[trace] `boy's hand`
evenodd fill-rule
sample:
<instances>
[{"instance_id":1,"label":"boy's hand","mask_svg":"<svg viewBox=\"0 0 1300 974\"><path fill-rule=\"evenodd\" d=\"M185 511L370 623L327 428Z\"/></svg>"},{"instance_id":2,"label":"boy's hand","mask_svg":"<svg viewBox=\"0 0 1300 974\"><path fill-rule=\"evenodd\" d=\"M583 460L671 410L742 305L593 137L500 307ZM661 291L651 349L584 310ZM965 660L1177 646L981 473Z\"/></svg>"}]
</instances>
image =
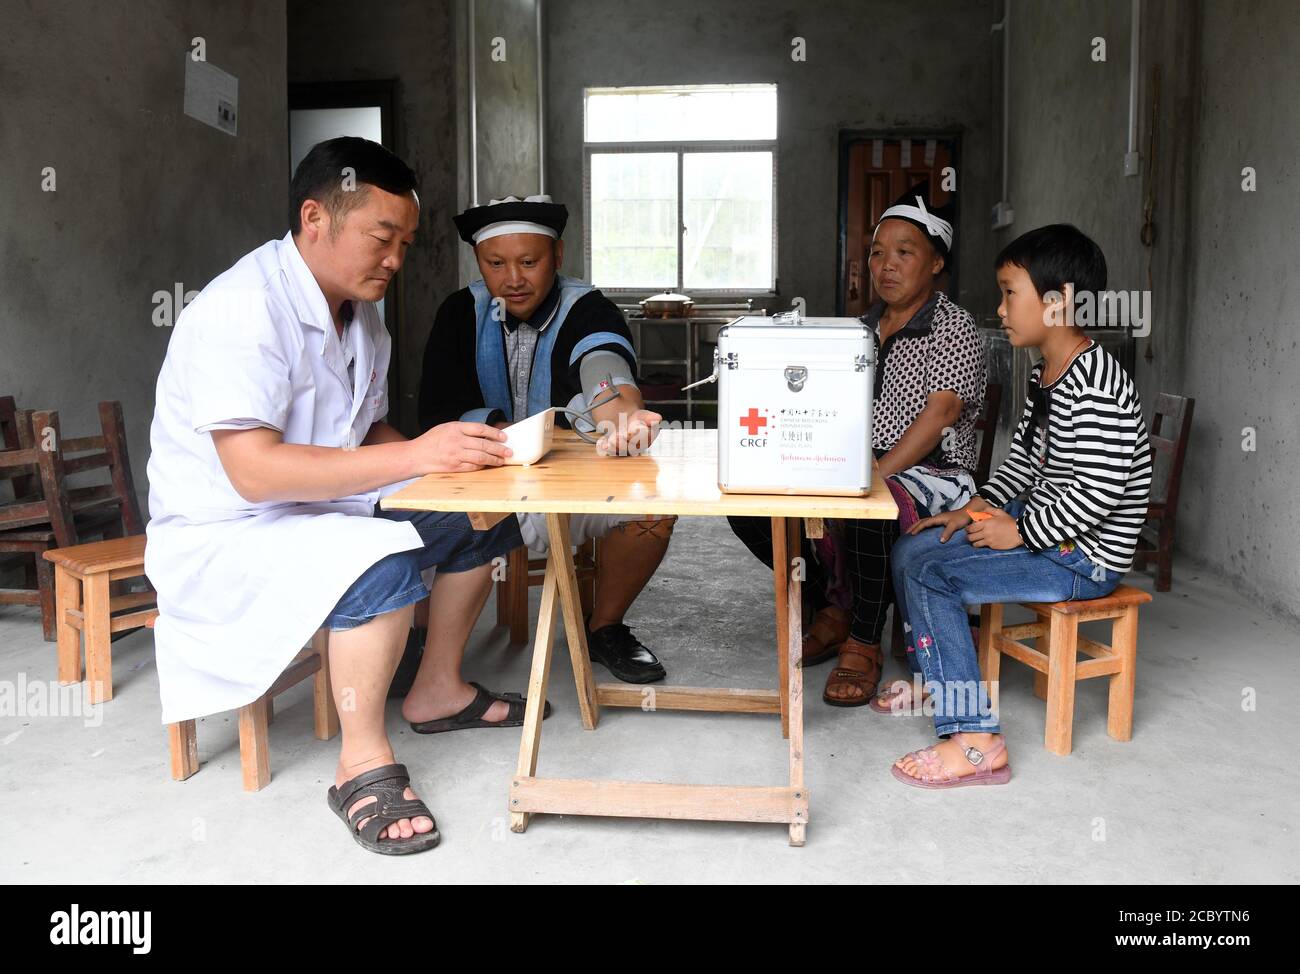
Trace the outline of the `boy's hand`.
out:
<instances>
[{"instance_id":1,"label":"boy's hand","mask_svg":"<svg viewBox=\"0 0 1300 974\"><path fill-rule=\"evenodd\" d=\"M997 550L1009 550L1023 545L1016 520L1003 510L990 510L991 517L977 522L966 531L968 539L974 547L985 547Z\"/></svg>"},{"instance_id":2,"label":"boy's hand","mask_svg":"<svg viewBox=\"0 0 1300 974\"><path fill-rule=\"evenodd\" d=\"M942 527L943 531L940 539L941 543L946 543L955 532L971 524L973 518L964 510L957 510L943 513L921 519L910 528L908 533L913 535L931 527Z\"/></svg>"},{"instance_id":3,"label":"boy's hand","mask_svg":"<svg viewBox=\"0 0 1300 974\"><path fill-rule=\"evenodd\" d=\"M657 426L663 420L660 414L644 409L638 409L626 415L626 420L621 415L618 421L602 420L597 426L600 436L596 445L598 456L631 456L638 455L649 449L657 433Z\"/></svg>"}]
</instances>

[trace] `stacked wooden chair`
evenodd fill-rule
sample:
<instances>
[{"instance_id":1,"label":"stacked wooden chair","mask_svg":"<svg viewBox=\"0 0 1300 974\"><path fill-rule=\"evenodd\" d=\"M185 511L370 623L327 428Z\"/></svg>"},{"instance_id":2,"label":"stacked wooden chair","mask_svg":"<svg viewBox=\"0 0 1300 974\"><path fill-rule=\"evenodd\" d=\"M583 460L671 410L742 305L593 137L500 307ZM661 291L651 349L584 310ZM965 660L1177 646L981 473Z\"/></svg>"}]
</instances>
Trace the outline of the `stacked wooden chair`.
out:
<instances>
[{"instance_id":1,"label":"stacked wooden chair","mask_svg":"<svg viewBox=\"0 0 1300 974\"><path fill-rule=\"evenodd\" d=\"M43 635L48 642L57 639L55 564L42 557L51 549L72 547L92 539L110 539L143 534L144 528L127 452L125 430L120 402L99 403L100 434L66 439L62 436L58 412L17 410L12 396L0 398L0 480L9 483L8 498L0 493L0 556L23 556L27 587L0 590L0 604L38 605L41 609ZM81 474L101 469L107 472L107 483L77 487L71 482Z\"/></svg>"}]
</instances>

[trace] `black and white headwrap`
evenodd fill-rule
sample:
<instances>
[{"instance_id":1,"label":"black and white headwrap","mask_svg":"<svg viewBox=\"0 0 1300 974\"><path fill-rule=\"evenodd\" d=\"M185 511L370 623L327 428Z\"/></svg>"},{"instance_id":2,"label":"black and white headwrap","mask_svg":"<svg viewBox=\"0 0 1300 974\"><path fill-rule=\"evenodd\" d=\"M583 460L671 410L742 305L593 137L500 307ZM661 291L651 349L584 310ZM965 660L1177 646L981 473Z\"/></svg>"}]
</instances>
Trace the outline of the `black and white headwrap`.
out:
<instances>
[{"instance_id":1,"label":"black and white headwrap","mask_svg":"<svg viewBox=\"0 0 1300 974\"><path fill-rule=\"evenodd\" d=\"M496 236L518 233L533 233L557 238L563 233L567 220L567 208L562 204L554 203L549 195L542 194L520 199L514 196L491 200L488 204L470 208L453 219L462 240L474 245Z\"/></svg>"},{"instance_id":2,"label":"black and white headwrap","mask_svg":"<svg viewBox=\"0 0 1300 974\"><path fill-rule=\"evenodd\" d=\"M940 254L947 260L951 254L953 239L953 227L951 222L938 214L935 210L946 211L951 207L936 208L926 203L930 198L928 181L924 181L905 192L888 208L883 212L880 219L893 218L906 220L925 232Z\"/></svg>"}]
</instances>

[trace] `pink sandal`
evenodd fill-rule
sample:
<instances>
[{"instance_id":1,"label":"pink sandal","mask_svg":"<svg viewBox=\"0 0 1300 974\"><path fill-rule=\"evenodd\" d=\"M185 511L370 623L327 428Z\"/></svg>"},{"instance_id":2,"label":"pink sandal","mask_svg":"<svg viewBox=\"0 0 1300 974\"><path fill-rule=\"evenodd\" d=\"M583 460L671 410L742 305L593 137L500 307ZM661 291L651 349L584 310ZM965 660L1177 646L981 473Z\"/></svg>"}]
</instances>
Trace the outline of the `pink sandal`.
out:
<instances>
[{"instance_id":1,"label":"pink sandal","mask_svg":"<svg viewBox=\"0 0 1300 974\"><path fill-rule=\"evenodd\" d=\"M914 701L914 681L895 680L887 689L878 693L869 703L870 708L877 713L888 715L915 716L921 712ZM921 706L929 699L929 694L922 689Z\"/></svg>"},{"instance_id":2,"label":"pink sandal","mask_svg":"<svg viewBox=\"0 0 1300 974\"><path fill-rule=\"evenodd\" d=\"M890 767L893 776L904 783L916 787L935 790L969 786L998 785L1007 783L1012 776L1009 762L996 770L992 770L992 763L998 756L1006 751L1005 739L999 740L995 747L986 753L970 744L961 732L951 736L964 748L966 760L977 769L973 774L958 776L946 767L937 753L934 745L909 754L922 768L920 776L915 777L903 771L895 764Z\"/></svg>"}]
</instances>

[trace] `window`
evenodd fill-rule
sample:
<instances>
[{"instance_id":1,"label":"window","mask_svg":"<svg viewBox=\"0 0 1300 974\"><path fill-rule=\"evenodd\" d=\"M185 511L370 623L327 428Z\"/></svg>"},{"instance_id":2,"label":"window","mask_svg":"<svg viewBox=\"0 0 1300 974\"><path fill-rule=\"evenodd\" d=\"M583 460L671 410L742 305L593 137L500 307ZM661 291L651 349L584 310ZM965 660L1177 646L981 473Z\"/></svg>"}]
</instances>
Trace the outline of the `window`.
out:
<instances>
[{"instance_id":1,"label":"window","mask_svg":"<svg viewBox=\"0 0 1300 974\"><path fill-rule=\"evenodd\" d=\"M594 285L613 291L775 292L775 217L776 85L756 84L586 89L585 96L585 165L587 266Z\"/></svg>"}]
</instances>

